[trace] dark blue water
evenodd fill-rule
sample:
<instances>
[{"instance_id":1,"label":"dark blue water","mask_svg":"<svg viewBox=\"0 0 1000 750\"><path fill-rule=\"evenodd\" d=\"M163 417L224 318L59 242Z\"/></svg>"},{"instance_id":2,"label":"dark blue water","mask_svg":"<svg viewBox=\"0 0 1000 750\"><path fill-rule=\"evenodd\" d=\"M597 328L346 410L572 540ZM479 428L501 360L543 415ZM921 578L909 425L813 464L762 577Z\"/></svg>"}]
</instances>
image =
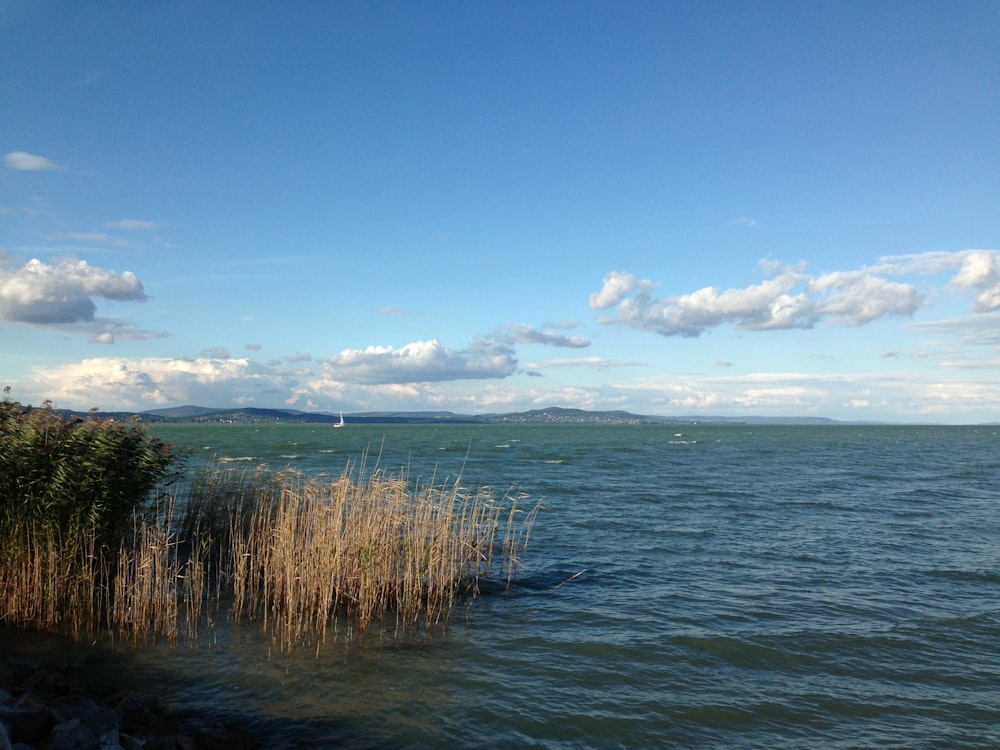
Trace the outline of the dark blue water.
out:
<instances>
[{"instance_id":1,"label":"dark blue water","mask_svg":"<svg viewBox=\"0 0 1000 750\"><path fill-rule=\"evenodd\" d=\"M193 446L192 466L212 456L249 464L296 465L305 471L339 473L348 459L408 470L413 479L462 475L468 484L523 491L544 503L535 525L521 582L509 594L480 597L442 633L395 638L390 630L358 633L345 621L320 653L283 654L253 631L220 625L195 645L178 649L152 648L129 655L129 670L158 676L166 700L179 708L208 707L268 737L268 746L628 748L1000 748L1000 436L997 428L846 426L349 426L157 426L156 432L179 446Z\"/></svg>"}]
</instances>

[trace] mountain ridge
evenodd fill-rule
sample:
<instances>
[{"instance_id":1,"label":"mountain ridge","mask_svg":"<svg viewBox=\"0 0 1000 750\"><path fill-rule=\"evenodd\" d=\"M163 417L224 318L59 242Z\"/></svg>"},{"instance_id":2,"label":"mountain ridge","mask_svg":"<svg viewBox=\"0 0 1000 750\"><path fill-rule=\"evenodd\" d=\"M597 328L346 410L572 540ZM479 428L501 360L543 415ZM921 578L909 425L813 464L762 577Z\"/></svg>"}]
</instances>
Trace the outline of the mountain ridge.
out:
<instances>
[{"instance_id":1,"label":"mountain ridge","mask_svg":"<svg viewBox=\"0 0 1000 750\"><path fill-rule=\"evenodd\" d=\"M681 424L704 423L757 424L858 424L821 417L778 417L666 416L642 415L620 410L587 410L575 408L553 406L546 408L504 413L462 414L449 411L375 411L344 413L345 424L508 424L512 423L535 424ZM74 416L137 420L160 423L278 423L282 422L328 424L339 422L339 413L253 407L220 408L184 405L136 412L122 411L104 412L100 411L80 412L61 409L57 411Z\"/></svg>"}]
</instances>

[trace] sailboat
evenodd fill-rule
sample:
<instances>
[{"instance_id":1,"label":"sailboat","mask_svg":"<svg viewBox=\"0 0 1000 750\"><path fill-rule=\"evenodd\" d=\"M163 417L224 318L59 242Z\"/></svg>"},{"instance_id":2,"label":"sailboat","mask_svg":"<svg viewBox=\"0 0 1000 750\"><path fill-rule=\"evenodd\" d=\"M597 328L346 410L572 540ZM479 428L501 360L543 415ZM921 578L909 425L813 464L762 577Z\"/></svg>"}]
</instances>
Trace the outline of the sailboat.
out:
<instances>
[{"instance_id":1,"label":"sailboat","mask_svg":"<svg viewBox=\"0 0 1000 750\"><path fill-rule=\"evenodd\" d=\"M332 426L336 427L334 428L339 428L344 427L345 423L344 420L343 413L341 410L340 415L340 421Z\"/></svg>"}]
</instances>

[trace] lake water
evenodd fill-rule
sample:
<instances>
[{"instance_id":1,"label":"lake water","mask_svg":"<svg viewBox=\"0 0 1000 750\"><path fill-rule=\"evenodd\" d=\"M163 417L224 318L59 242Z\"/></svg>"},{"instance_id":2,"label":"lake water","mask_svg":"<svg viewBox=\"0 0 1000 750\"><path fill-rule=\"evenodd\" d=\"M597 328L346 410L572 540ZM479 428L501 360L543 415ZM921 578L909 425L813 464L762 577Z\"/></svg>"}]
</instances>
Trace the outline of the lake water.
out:
<instances>
[{"instance_id":1,"label":"lake water","mask_svg":"<svg viewBox=\"0 0 1000 750\"><path fill-rule=\"evenodd\" d=\"M122 655L121 673L154 684L163 701L178 708L213 711L267 738L266 747L809 748L1000 748L1000 431L997 427L660 425L384 425L286 425L155 425L153 433L192 451L192 467L211 458L336 474L367 452L367 467L406 468L414 480L463 476L465 484L523 491L541 503L521 580L509 593L479 597L442 632L397 638L376 628L360 634L341 621L336 638L318 652L280 654L250 628L218 627L212 637L174 650L157 646Z\"/></svg>"}]
</instances>

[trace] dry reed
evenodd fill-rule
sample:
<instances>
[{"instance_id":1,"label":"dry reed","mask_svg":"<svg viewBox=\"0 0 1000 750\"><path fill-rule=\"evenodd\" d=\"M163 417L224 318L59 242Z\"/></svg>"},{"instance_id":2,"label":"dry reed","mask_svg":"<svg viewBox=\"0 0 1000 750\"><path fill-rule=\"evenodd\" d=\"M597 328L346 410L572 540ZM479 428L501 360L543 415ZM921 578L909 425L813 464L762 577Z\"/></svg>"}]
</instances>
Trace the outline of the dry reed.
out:
<instances>
[{"instance_id":1,"label":"dry reed","mask_svg":"<svg viewBox=\"0 0 1000 750\"><path fill-rule=\"evenodd\" d=\"M419 485L405 476L347 468L339 477L305 477L292 471L270 472L264 469L233 469L216 465L198 473L182 499L163 498L148 515L136 516L131 534L115 551L91 542L64 544L52 534L28 534L9 547L0 570L0 621L85 634L107 629L113 637L136 641L160 636L175 644L181 636L195 639L212 613L227 612L234 622L255 622L284 647L323 640L331 623L341 614L354 619L362 629L391 617L398 631L418 627L432 629L447 623L456 601L478 594L480 580L509 581L515 575L537 508L522 510L523 495L508 492L498 499L489 488L468 489L458 480L451 483Z\"/></svg>"},{"instance_id":2,"label":"dry reed","mask_svg":"<svg viewBox=\"0 0 1000 750\"><path fill-rule=\"evenodd\" d=\"M477 594L479 579L514 574L533 518L532 511L512 530L521 497L508 493L498 501L489 487L470 490L460 484L418 486L402 476L374 472L367 476L352 473L350 467L338 478L305 478L292 472L269 474L219 468L202 476L192 489L184 525L216 540L210 558L232 594L232 619L258 621L288 643L323 634L339 609L356 618L362 628L391 613L401 629L420 624L431 628L446 622L457 597ZM504 540L498 547L497 534L502 530ZM495 565L497 550L503 565Z\"/></svg>"}]
</instances>

